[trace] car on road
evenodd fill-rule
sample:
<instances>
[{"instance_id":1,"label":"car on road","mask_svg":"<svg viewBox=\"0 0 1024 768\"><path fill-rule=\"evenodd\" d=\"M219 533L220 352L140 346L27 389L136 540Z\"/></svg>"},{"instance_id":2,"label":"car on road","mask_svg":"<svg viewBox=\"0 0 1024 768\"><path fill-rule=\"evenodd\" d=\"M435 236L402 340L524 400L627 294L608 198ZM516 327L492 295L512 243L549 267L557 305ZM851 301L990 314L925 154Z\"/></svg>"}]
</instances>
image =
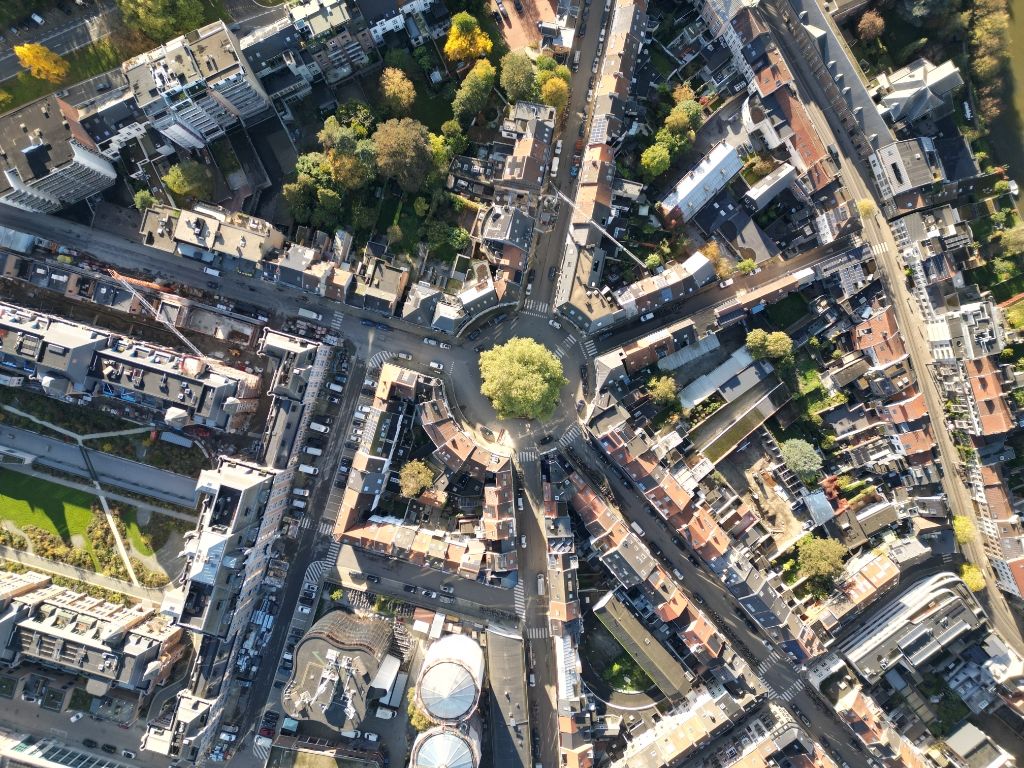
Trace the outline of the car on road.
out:
<instances>
[{"instance_id":1,"label":"car on road","mask_svg":"<svg viewBox=\"0 0 1024 768\"><path fill-rule=\"evenodd\" d=\"M556 329L560 329L561 327L561 323L554 319L550 319L548 322L549 326Z\"/></svg>"},{"instance_id":2,"label":"car on road","mask_svg":"<svg viewBox=\"0 0 1024 768\"><path fill-rule=\"evenodd\" d=\"M215 290L219 287L219 284L215 281L207 281L206 284L208 288Z\"/></svg>"},{"instance_id":3,"label":"car on road","mask_svg":"<svg viewBox=\"0 0 1024 768\"><path fill-rule=\"evenodd\" d=\"M728 287L734 284L734 278L729 278L719 282L719 288L723 289Z\"/></svg>"},{"instance_id":4,"label":"car on road","mask_svg":"<svg viewBox=\"0 0 1024 768\"><path fill-rule=\"evenodd\" d=\"M477 345L473 347L474 351L478 353L482 352L485 349L485 345Z\"/></svg>"},{"instance_id":5,"label":"car on road","mask_svg":"<svg viewBox=\"0 0 1024 768\"><path fill-rule=\"evenodd\" d=\"M444 370L444 364L440 362L436 361L429 362L429 367L434 370L440 372Z\"/></svg>"},{"instance_id":6,"label":"car on road","mask_svg":"<svg viewBox=\"0 0 1024 768\"><path fill-rule=\"evenodd\" d=\"M259 735L265 737L272 738L275 734L274 729L269 727L264 726L259 729Z\"/></svg>"},{"instance_id":7,"label":"car on road","mask_svg":"<svg viewBox=\"0 0 1024 768\"><path fill-rule=\"evenodd\" d=\"M810 721L802 711L795 705L791 705L791 710L806 727L811 725Z\"/></svg>"},{"instance_id":8,"label":"car on road","mask_svg":"<svg viewBox=\"0 0 1024 768\"><path fill-rule=\"evenodd\" d=\"M439 347L442 349L449 349L449 351L452 347L453 346L449 343L445 342L440 342Z\"/></svg>"},{"instance_id":9,"label":"car on road","mask_svg":"<svg viewBox=\"0 0 1024 768\"><path fill-rule=\"evenodd\" d=\"M101 750L109 754L117 754L117 746L107 743L106 743L101 746Z\"/></svg>"},{"instance_id":10,"label":"car on road","mask_svg":"<svg viewBox=\"0 0 1024 768\"><path fill-rule=\"evenodd\" d=\"M423 343L434 346L438 346L439 342L435 339L428 337L424 337Z\"/></svg>"},{"instance_id":11,"label":"car on road","mask_svg":"<svg viewBox=\"0 0 1024 768\"><path fill-rule=\"evenodd\" d=\"M527 538L525 534L520 535L520 544L522 548L526 548L527 546Z\"/></svg>"},{"instance_id":12,"label":"car on road","mask_svg":"<svg viewBox=\"0 0 1024 768\"><path fill-rule=\"evenodd\" d=\"M129 759L133 759L136 757L136 753L131 750L124 749L121 753L122 757Z\"/></svg>"},{"instance_id":13,"label":"car on road","mask_svg":"<svg viewBox=\"0 0 1024 768\"><path fill-rule=\"evenodd\" d=\"M548 280L554 280L557 274L557 269L554 265L548 269Z\"/></svg>"},{"instance_id":14,"label":"car on road","mask_svg":"<svg viewBox=\"0 0 1024 768\"><path fill-rule=\"evenodd\" d=\"M380 583L381 580L379 576L372 574L366 574L366 580L371 583Z\"/></svg>"},{"instance_id":15,"label":"car on road","mask_svg":"<svg viewBox=\"0 0 1024 768\"><path fill-rule=\"evenodd\" d=\"M93 749L98 748L98 742L92 739L83 739L83 745L88 748Z\"/></svg>"},{"instance_id":16,"label":"car on road","mask_svg":"<svg viewBox=\"0 0 1024 768\"><path fill-rule=\"evenodd\" d=\"M441 603L446 604L454 604L455 600L452 596L442 595L439 599Z\"/></svg>"},{"instance_id":17,"label":"car on road","mask_svg":"<svg viewBox=\"0 0 1024 768\"><path fill-rule=\"evenodd\" d=\"M554 437L551 433L547 433L538 442L539 445L544 445L548 444L553 441Z\"/></svg>"},{"instance_id":18,"label":"car on road","mask_svg":"<svg viewBox=\"0 0 1024 768\"><path fill-rule=\"evenodd\" d=\"M340 398L336 396L331 396L327 399L329 399L329 403L333 404L337 404L341 402Z\"/></svg>"},{"instance_id":19,"label":"car on road","mask_svg":"<svg viewBox=\"0 0 1024 768\"><path fill-rule=\"evenodd\" d=\"M655 314L652 312L648 312L640 317L640 322L643 323L653 319Z\"/></svg>"},{"instance_id":20,"label":"car on road","mask_svg":"<svg viewBox=\"0 0 1024 768\"><path fill-rule=\"evenodd\" d=\"M84 717L84 712L75 712L70 718L70 723L76 723Z\"/></svg>"},{"instance_id":21,"label":"car on road","mask_svg":"<svg viewBox=\"0 0 1024 768\"><path fill-rule=\"evenodd\" d=\"M392 327L384 323L378 322L374 324L378 330L387 331L393 331Z\"/></svg>"},{"instance_id":22,"label":"car on road","mask_svg":"<svg viewBox=\"0 0 1024 768\"><path fill-rule=\"evenodd\" d=\"M697 593L693 593L693 599L700 605L705 605L705 599L701 595Z\"/></svg>"},{"instance_id":23,"label":"car on road","mask_svg":"<svg viewBox=\"0 0 1024 768\"><path fill-rule=\"evenodd\" d=\"M579 167L577 166L573 166L570 171L570 175L572 179L578 176L579 171Z\"/></svg>"},{"instance_id":24,"label":"car on road","mask_svg":"<svg viewBox=\"0 0 1024 768\"><path fill-rule=\"evenodd\" d=\"M859 752L863 752L863 748L859 739L854 736L849 737L849 742L852 747Z\"/></svg>"},{"instance_id":25,"label":"car on road","mask_svg":"<svg viewBox=\"0 0 1024 768\"><path fill-rule=\"evenodd\" d=\"M448 584L440 586L441 591L446 594L454 594L454 587Z\"/></svg>"},{"instance_id":26,"label":"car on road","mask_svg":"<svg viewBox=\"0 0 1024 768\"><path fill-rule=\"evenodd\" d=\"M362 326L367 327L374 327L374 321L367 319L361 319L360 323L361 323Z\"/></svg>"},{"instance_id":27,"label":"car on road","mask_svg":"<svg viewBox=\"0 0 1024 768\"><path fill-rule=\"evenodd\" d=\"M688 554L688 558L693 565L697 567L701 566L699 561L693 554Z\"/></svg>"},{"instance_id":28,"label":"car on road","mask_svg":"<svg viewBox=\"0 0 1024 768\"><path fill-rule=\"evenodd\" d=\"M417 593L417 588L413 585L404 585L403 589L406 593L413 594Z\"/></svg>"},{"instance_id":29,"label":"car on road","mask_svg":"<svg viewBox=\"0 0 1024 768\"><path fill-rule=\"evenodd\" d=\"M481 334L481 329L476 329L469 333L466 339L473 341L478 338Z\"/></svg>"},{"instance_id":30,"label":"car on road","mask_svg":"<svg viewBox=\"0 0 1024 768\"><path fill-rule=\"evenodd\" d=\"M422 596L431 599L436 599L438 594L434 591L423 588L420 592Z\"/></svg>"}]
</instances>

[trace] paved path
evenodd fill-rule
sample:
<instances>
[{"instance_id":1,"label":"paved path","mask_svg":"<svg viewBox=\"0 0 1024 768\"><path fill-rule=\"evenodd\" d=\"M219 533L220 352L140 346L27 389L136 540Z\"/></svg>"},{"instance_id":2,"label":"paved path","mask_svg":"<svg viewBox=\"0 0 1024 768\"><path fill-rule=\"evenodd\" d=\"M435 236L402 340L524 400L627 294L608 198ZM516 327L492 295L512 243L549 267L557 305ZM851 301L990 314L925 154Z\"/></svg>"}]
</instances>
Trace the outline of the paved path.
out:
<instances>
[{"instance_id":1,"label":"paved path","mask_svg":"<svg viewBox=\"0 0 1024 768\"><path fill-rule=\"evenodd\" d=\"M20 563L32 569L73 579L116 592L159 606L164 598L162 590L137 586L90 571L46 559L36 555L0 545L0 557L12 561Z\"/></svg>"}]
</instances>

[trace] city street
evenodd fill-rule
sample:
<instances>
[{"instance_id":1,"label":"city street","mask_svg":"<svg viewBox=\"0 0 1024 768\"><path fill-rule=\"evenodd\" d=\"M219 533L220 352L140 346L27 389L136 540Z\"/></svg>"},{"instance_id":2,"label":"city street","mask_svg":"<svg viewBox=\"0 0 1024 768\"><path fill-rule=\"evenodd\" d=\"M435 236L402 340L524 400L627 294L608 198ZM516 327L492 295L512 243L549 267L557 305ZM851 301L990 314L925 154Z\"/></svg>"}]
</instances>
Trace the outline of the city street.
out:
<instances>
[{"instance_id":1,"label":"city street","mask_svg":"<svg viewBox=\"0 0 1024 768\"><path fill-rule=\"evenodd\" d=\"M22 68L13 52L13 46L31 42L40 43L57 53L65 55L92 42L106 37L112 23L118 20L119 14L112 0L104 0L80 9L70 5L76 14L68 17L55 7L44 15L45 22L41 27L33 23L29 28L16 30L17 34L4 30L4 43L0 45L0 80L11 78L21 72Z\"/></svg>"}]
</instances>

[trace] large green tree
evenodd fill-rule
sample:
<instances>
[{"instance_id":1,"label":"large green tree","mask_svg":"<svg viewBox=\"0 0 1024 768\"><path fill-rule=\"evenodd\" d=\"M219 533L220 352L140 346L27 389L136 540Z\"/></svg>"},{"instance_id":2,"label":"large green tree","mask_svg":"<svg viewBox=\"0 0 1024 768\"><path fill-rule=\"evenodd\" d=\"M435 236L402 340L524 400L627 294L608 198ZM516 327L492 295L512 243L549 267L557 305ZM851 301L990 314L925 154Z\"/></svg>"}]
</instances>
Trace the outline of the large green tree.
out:
<instances>
[{"instance_id":1,"label":"large green tree","mask_svg":"<svg viewBox=\"0 0 1024 768\"><path fill-rule=\"evenodd\" d=\"M479 59L466 77L456 93L452 106L453 113L458 120L465 121L470 119L484 108L495 82L496 71L487 59Z\"/></svg>"},{"instance_id":2,"label":"large green tree","mask_svg":"<svg viewBox=\"0 0 1024 768\"><path fill-rule=\"evenodd\" d=\"M434 473L423 460L410 460L403 465L399 473L400 487L402 495L413 499L418 496L433 483Z\"/></svg>"},{"instance_id":3,"label":"large green tree","mask_svg":"<svg viewBox=\"0 0 1024 768\"><path fill-rule=\"evenodd\" d=\"M558 405L561 388L568 382L558 358L544 346L530 338L517 337L480 354L479 363L482 382L481 391L491 402L500 418L549 419Z\"/></svg>"},{"instance_id":4,"label":"large green tree","mask_svg":"<svg viewBox=\"0 0 1024 768\"><path fill-rule=\"evenodd\" d=\"M658 405L667 405L676 401L677 391L676 385L673 377L669 375L653 378L649 383L649 390L652 398Z\"/></svg>"},{"instance_id":5,"label":"large green tree","mask_svg":"<svg viewBox=\"0 0 1024 768\"><path fill-rule=\"evenodd\" d=\"M648 179L653 179L667 171L671 163L671 157L668 148L660 144L656 143L645 149L641 155L640 162L641 169L644 175Z\"/></svg>"},{"instance_id":6,"label":"large green tree","mask_svg":"<svg viewBox=\"0 0 1024 768\"><path fill-rule=\"evenodd\" d=\"M140 31L156 43L161 43L179 35L198 29L207 21L206 10L201 0L117 0L117 4L128 27Z\"/></svg>"},{"instance_id":7,"label":"large green tree","mask_svg":"<svg viewBox=\"0 0 1024 768\"><path fill-rule=\"evenodd\" d=\"M746 336L746 345L749 352L754 359L781 359L789 357L792 353L793 345L792 339L785 333L780 331L767 332L762 329L754 329Z\"/></svg>"},{"instance_id":8,"label":"large green tree","mask_svg":"<svg viewBox=\"0 0 1024 768\"><path fill-rule=\"evenodd\" d=\"M434 159L429 144L429 135L426 127L417 121L410 118L389 120L379 125L373 137L379 171L385 177L394 179L404 192L417 192L433 168Z\"/></svg>"},{"instance_id":9,"label":"large green tree","mask_svg":"<svg viewBox=\"0 0 1024 768\"><path fill-rule=\"evenodd\" d=\"M134 205L138 211L143 212L157 204L156 198L146 189L143 189L136 192L133 199Z\"/></svg>"},{"instance_id":10,"label":"large green tree","mask_svg":"<svg viewBox=\"0 0 1024 768\"><path fill-rule=\"evenodd\" d=\"M822 458L810 443L798 438L784 441L780 446L782 458L786 466L805 482L816 480L823 466Z\"/></svg>"},{"instance_id":11,"label":"large green tree","mask_svg":"<svg viewBox=\"0 0 1024 768\"><path fill-rule=\"evenodd\" d=\"M386 67L382 72L379 83L382 101L389 114L399 116L407 114L412 107L416 97L415 87L407 75L400 69L392 67Z\"/></svg>"},{"instance_id":12,"label":"large green tree","mask_svg":"<svg viewBox=\"0 0 1024 768\"><path fill-rule=\"evenodd\" d=\"M173 193L180 196L189 196L201 199L208 199L212 195L213 183L212 175L209 169L204 165L194 161L187 160L181 163L173 165L162 178L163 183Z\"/></svg>"},{"instance_id":13,"label":"large green tree","mask_svg":"<svg viewBox=\"0 0 1024 768\"><path fill-rule=\"evenodd\" d=\"M827 538L819 538L812 535L806 535L797 542L797 562L800 575L809 578L821 578L832 580L843 572L843 562L848 552L845 546L836 540Z\"/></svg>"},{"instance_id":14,"label":"large green tree","mask_svg":"<svg viewBox=\"0 0 1024 768\"><path fill-rule=\"evenodd\" d=\"M536 89L533 62L524 51L508 52L500 61L500 85L505 92L510 102L516 102L533 98Z\"/></svg>"}]
</instances>

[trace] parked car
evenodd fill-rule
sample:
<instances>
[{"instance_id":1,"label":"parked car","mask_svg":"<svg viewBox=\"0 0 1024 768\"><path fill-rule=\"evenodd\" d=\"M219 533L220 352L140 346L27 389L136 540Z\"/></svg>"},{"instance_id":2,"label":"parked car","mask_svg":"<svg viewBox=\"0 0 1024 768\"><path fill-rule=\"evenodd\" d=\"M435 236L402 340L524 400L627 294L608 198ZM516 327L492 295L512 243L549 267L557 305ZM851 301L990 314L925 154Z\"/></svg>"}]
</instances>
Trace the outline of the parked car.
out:
<instances>
[{"instance_id":1,"label":"parked car","mask_svg":"<svg viewBox=\"0 0 1024 768\"><path fill-rule=\"evenodd\" d=\"M111 754L116 754L118 750L116 746L108 743L106 743L101 746L102 751Z\"/></svg>"},{"instance_id":2,"label":"parked car","mask_svg":"<svg viewBox=\"0 0 1024 768\"><path fill-rule=\"evenodd\" d=\"M421 589L421 596L431 599L437 599L437 593L431 590L425 589Z\"/></svg>"},{"instance_id":3,"label":"parked car","mask_svg":"<svg viewBox=\"0 0 1024 768\"><path fill-rule=\"evenodd\" d=\"M443 593L450 594L454 594L454 589L450 584L445 584L440 588Z\"/></svg>"},{"instance_id":4,"label":"parked car","mask_svg":"<svg viewBox=\"0 0 1024 768\"><path fill-rule=\"evenodd\" d=\"M136 753L131 750L124 749L121 753L122 757L129 759L133 759L136 757Z\"/></svg>"},{"instance_id":5,"label":"parked car","mask_svg":"<svg viewBox=\"0 0 1024 768\"><path fill-rule=\"evenodd\" d=\"M541 445L545 445L553 441L554 437L551 433L547 433L537 442Z\"/></svg>"},{"instance_id":6,"label":"parked car","mask_svg":"<svg viewBox=\"0 0 1024 768\"><path fill-rule=\"evenodd\" d=\"M403 589L406 593L413 594L417 593L417 588L412 585L404 585Z\"/></svg>"},{"instance_id":7,"label":"parked car","mask_svg":"<svg viewBox=\"0 0 1024 768\"><path fill-rule=\"evenodd\" d=\"M98 742L92 739L83 739L83 745L88 748L93 749L98 747Z\"/></svg>"},{"instance_id":8,"label":"parked car","mask_svg":"<svg viewBox=\"0 0 1024 768\"><path fill-rule=\"evenodd\" d=\"M380 583L381 580L379 576L372 574L366 574L366 580L371 583Z\"/></svg>"},{"instance_id":9,"label":"parked car","mask_svg":"<svg viewBox=\"0 0 1024 768\"><path fill-rule=\"evenodd\" d=\"M84 712L75 712L70 718L70 723L76 723L84 717Z\"/></svg>"},{"instance_id":10,"label":"parked car","mask_svg":"<svg viewBox=\"0 0 1024 768\"><path fill-rule=\"evenodd\" d=\"M548 280L554 280L557 274L557 269L554 265L548 269Z\"/></svg>"},{"instance_id":11,"label":"parked car","mask_svg":"<svg viewBox=\"0 0 1024 768\"><path fill-rule=\"evenodd\" d=\"M476 329L467 335L468 340L472 341L478 338L481 334L481 329Z\"/></svg>"}]
</instances>

